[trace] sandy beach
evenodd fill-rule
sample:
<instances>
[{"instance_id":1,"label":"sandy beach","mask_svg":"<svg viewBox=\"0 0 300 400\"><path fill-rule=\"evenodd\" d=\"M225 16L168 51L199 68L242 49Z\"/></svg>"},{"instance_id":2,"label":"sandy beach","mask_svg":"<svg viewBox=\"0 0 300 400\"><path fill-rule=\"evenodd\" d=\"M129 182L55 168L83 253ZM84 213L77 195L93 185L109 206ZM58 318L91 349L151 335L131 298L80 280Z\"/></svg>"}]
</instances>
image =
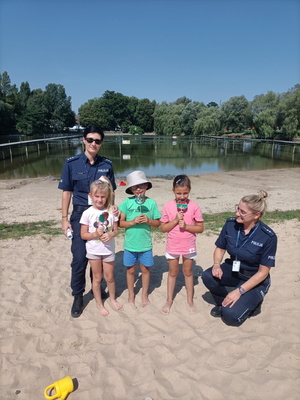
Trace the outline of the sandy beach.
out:
<instances>
[{"instance_id":1,"label":"sandy beach","mask_svg":"<svg viewBox=\"0 0 300 400\"><path fill-rule=\"evenodd\" d=\"M194 268L196 313L188 312L182 273L178 278L174 303L169 316L160 312L166 298L167 264L165 257L165 234L156 235L153 242L155 264L151 271L150 296L151 304L145 308L140 307L141 283L139 274L136 280L136 310L128 306L125 270L122 264L123 244L122 232L116 239L115 274L118 298L125 308L117 313L108 303L109 317L100 317L90 290L89 279L84 297L85 309L79 319L73 319L70 314L72 299L70 285L70 241L63 236L38 235L17 240L1 240L1 367L0 398L4 400L42 400L45 387L68 375L79 382L76 390L68 396L68 400L142 400L150 398L154 400L234 400L238 398L249 400L299 400L300 386L300 221L292 220L270 225L279 238L276 266L272 272L272 286L263 304L261 314L248 320L238 328L227 326L209 315L214 302L201 281L201 272L211 266L216 234L207 231L197 237L198 254ZM289 210L300 209L299 189L300 185L300 168L261 171L216 173L191 176L192 186L190 198L199 204L204 215L218 212L231 211L242 196L264 190L269 194L268 202L269 210ZM6 223L56 220L59 227L61 219L61 191L57 189L58 181L50 178L27 179L0 181L1 199L1 221ZM171 180L151 178L153 187L147 194L156 201L161 212L164 203L172 199ZM121 203L126 196L125 187L119 186L116 193L116 204Z\"/></svg>"}]
</instances>

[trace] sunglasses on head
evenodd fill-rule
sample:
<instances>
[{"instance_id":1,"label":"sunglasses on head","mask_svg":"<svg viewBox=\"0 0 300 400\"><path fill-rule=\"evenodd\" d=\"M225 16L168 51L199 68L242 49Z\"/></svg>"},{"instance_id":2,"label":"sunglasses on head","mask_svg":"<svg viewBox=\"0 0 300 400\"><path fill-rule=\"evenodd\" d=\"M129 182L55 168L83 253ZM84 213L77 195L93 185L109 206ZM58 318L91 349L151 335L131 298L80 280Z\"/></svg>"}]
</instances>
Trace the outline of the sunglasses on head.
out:
<instances>
[{"instance_id":1,"label":"sunglasses on head","mask_svg":"<svg viewBox=\"0 0 300 400\"><path fill-rule=\"evenodd\" d=\"M98 145L100 145L102 142L102 140L98 139L88 138L84 139L90 144L94 142Z\"/></svg>"}]
</instances>

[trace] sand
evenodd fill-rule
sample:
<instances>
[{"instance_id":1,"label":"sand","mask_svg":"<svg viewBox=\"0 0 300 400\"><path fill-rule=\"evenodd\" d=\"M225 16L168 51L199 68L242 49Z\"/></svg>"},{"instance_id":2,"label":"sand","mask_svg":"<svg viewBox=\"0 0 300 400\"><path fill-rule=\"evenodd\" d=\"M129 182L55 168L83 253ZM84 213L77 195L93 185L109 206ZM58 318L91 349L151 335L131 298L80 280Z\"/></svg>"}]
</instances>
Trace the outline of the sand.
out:
<instances>
[{"instance_id":1,"label":"sand","mask_svg":"<svg viewBox=\"0 0 300 400\"><path fill-rule=\"evenodd\" d=\"M272 286L263 304L261 314L248 320L239 328L226 326L221 320L212 318L209 313L214 303L200 280L201 271L211 266L216 234L209 231L197 236L198 255L194 269L196 314L187 310L184 282L181 273L178 279L174 304L168 316L161 312L166 296L167 263L164 256L165 246L165 234L157 235L154 241L155 264L151 272L150 297L151 305L141 308L141 279L137 276L136 310L128 306L125 270L122 264L122 235L117 236L115 272L118 299L124 304L124 310L117 312L108 305L109 317L100 317L88 284L84 299L86 307L79 319L70 317L72 298L69 286L71 257L69 240L61 236L38 235L17 240L1 240L1 399L42 399L44 390L50 383L69 375L78 382L78 387L67 399L96 400L142 400L149 398L156 400L215 400L230 399L297 400L300 392L300 346L299 342L300 286L300 221L294 220L271 225L279 239L276 268L272 271ZM242 196L263 189L269 193L269 210L285 210L300 209L299 192L300 168L275 170L205 174L191 177L192 187L191 198L199 204L204 214L232 210ZM1 220L6 223L47 220L52 219L60 223L61 212L60 205L61 193L57 188L58 181L50 178L0 181L1 197ZM171 180L151 179L154 187L147 193L157 201L160 211L165 202L172 199ZM123 186L117 188L117 204L127 197Z\"/></svg>"}]
</instances>

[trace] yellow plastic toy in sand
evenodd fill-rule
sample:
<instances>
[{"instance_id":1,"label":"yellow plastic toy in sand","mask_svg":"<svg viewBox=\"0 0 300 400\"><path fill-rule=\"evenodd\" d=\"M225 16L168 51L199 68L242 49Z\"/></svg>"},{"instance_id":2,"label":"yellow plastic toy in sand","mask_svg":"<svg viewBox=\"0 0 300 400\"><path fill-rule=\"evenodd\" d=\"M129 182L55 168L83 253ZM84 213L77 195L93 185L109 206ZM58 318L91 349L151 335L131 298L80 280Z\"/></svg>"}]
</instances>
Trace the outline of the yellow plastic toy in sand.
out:
<instances>
[{"instance_id":1,"label":"yellow plastic toy in sand","mask_svg":"<svg viewBox=\"0 0 300 400\"><path fill-rule=\"evenodd\" d=\"M55 382L47 387L44 392L44 395L47 400L53 400L57 399L61 400L65 400L70 393L74 390L74 384L72 378L69 376Z\"/></svg>"}]
</instances>

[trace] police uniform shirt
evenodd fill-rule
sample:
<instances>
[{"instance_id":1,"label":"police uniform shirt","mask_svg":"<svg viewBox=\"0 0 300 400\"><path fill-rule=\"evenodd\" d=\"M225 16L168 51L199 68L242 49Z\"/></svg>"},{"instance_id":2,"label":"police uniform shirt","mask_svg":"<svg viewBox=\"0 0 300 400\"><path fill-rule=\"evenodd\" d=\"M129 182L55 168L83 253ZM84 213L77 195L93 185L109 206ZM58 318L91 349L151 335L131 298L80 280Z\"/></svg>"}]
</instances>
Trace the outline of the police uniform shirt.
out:
<instances>
[{"instance_id":1,"label":"police uniform shirt","mask_svg":"<svg viewBox=\"0 0 300 400\"><path fill-rule=\"evenodd\" d=\"M269 267L275 267L275 257L277 246L277 237L273 230L261 221L258 222L251 230L248 235L245 235L243 228L243 224L236 222L236 218L228 218L215 244L218 248L225 249L231 257L231 261L238 260L241 262L241 268L250 271L257 271L260 264Z\"/></svg>"},{"instance_id":2,"label":"police uniform shirt","mask_svg":"<svg viewBox=\"0 0 300 400\"><path fill-rule=\"evenodd\" d=\"M63 168L62 175L58 187L61 190L73 192L73 205L86 206L88 205L88 194L90 191L90 186L92 182L98 179L102 176L108 177L114 190L116 189L115 179L111 160L104 157L97 155L93 164L91 164L85 154L83 153L67 159Z\"/></svg>"}]
</instances>

